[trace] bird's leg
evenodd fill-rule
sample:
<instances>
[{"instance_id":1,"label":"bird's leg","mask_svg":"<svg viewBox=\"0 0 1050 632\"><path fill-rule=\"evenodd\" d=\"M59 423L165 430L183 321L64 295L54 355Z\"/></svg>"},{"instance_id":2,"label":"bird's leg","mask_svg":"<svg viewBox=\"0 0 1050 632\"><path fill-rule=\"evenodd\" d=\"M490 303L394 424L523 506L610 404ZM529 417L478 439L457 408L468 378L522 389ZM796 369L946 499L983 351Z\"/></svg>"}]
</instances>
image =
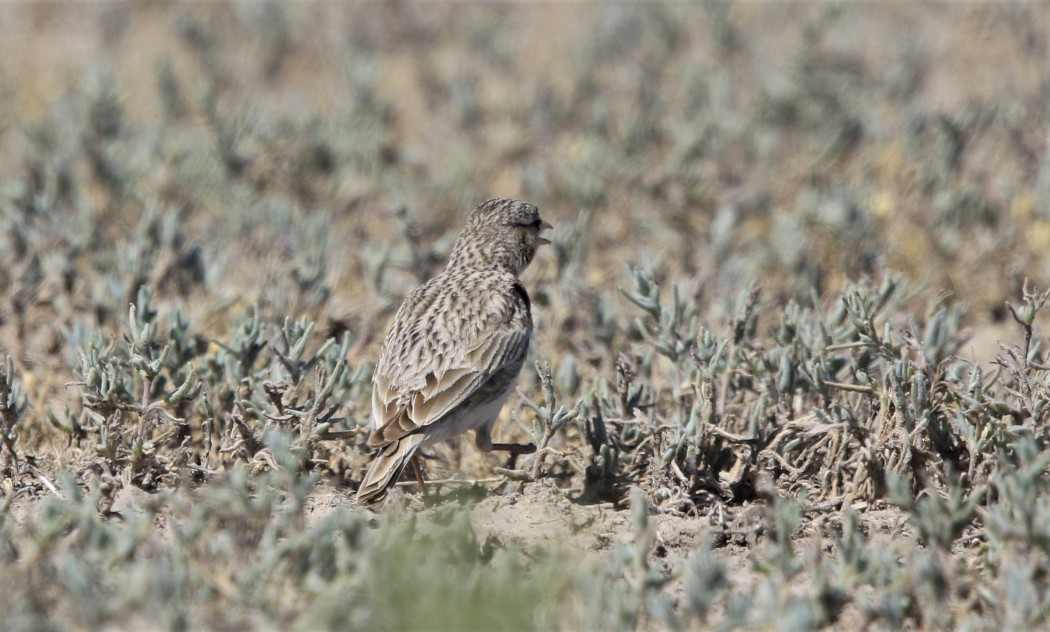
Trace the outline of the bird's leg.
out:
<instances>
[{"instance_id":1,"label":"bird's leg","mask_svg":"<svg viewBox=\"0 0 1050 632\"><path fill-rule=\"evenodd\" d=\"M530 454L535 453L537 449L535 444L531 443L525 444L503 443L492 443L490 449L494 451L505 451L513 455Z\"/></svg>"},{"instance_id":2,"label":"bird's leg","mask_svg":"<svg viewBox=\"0 0 1050 632\"><path fill-rule=\"evenodd\" d=\"M415 476L417 482L424 496L427 496L427 490L419 460L418 455L413 455L410 460Z\"/></svg>"},{"instance_id":3,"label":"bird's leg","mask_svg":"<svg viewBox=\"0 0 1050 632\"><path fill-rule=\"evenodd\" d=\"M536 448L535 444L517 444L495 443L491 445L491 450L507 451L510 455L507 467L509 469L516 469L516 461L518 456L522 454L531 454L536 452Z\"/></svg>"},{"instance_id":4,"label":"bird's leg","mask_svg":"<svg viewBox=\"0 0 1050 632\"><path fill-rule=\"evenodd\" d=\"M491 429L488 425L484 425L476 429L475 434L475 444L482 452L499 451L504 451L510 453L510 458L508 464L508 469L514 469L518 455L535 453L537 448L534 444L494 443L491 440Z\"/></svg>"}]
</instances>

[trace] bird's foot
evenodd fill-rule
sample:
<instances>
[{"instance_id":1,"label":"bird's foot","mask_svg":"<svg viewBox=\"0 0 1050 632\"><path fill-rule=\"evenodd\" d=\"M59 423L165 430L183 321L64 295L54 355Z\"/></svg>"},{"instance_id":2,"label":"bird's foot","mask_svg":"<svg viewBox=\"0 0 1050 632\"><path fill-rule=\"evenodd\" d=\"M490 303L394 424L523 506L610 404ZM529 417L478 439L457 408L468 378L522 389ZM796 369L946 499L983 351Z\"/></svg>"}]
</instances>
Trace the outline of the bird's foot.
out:
<instances>
[{"instance_id":1,"label":"bird's foot","mask_svg":"<svg viewBox=\"0 0 1050 632\"><path fill-rule=\"evenodd\" d=\"M535 453L537 449L535 444L531 443L525 444L503 443L493 443L490 449L493 451L505 451L514 455L529 454Z\"/></svg>"},{"instance_id":2,"label":"bird's foot","mask_svg":"<svg viewBox=\"0 0 1050 632\"><path fill-rule=\"evenodd\" d=\"M508 452L510 455L507 466L508 469L515 469L517 457L523 454L531 454L535 453L537 449L535 444L531 443L527 444L517 444L495 443L490 446L492 451L498 450Z\"/></svg>"}]
</instances>

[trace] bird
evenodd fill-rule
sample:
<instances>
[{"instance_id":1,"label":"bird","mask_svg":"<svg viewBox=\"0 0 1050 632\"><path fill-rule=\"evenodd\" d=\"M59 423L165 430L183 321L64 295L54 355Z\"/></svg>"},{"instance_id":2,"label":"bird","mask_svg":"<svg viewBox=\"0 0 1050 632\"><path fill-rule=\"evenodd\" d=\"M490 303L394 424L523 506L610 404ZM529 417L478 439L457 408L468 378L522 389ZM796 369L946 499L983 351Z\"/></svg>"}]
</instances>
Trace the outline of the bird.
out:
<instances>
[{"instance_id":1,"label":"bird","mask_svg":"<svg viewBox=\"0 0 1050 632\"><path fill-rule=\"evenodd\" d=\"M498 450L516 455L534 453L536 445L493 443L491 432L501 410L512 391L525 359L533 329L530 297L520 278L541 245L551 244L540 232L552 228L532 203L496 197L475 206L452 248L445 269L408 295L395 315L381 349L372 379L372 424L366 445L377 450L357 490L356 504L368 504L381 500L409 463L425 496L426 488L419 462L420 450L474 429L476 447L483 452Z\"/></svg>"}]
</instances>

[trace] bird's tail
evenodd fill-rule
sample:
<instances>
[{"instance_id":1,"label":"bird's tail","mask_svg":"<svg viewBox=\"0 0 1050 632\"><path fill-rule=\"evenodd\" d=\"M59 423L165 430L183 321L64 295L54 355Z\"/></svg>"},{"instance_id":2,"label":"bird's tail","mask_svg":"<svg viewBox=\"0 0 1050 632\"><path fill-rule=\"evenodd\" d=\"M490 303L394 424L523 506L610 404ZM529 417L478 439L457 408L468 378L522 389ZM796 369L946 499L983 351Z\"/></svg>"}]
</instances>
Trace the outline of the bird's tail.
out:
<instances>
[{"instance_id":1,"label":"bird's tail","mask_svg":"<svg viewBox=\"0 0 1050 632\"><path fill-rule=\"evenodd\" d=\"M357 491L356 500L357 504L371 503L382 499L390 485L396 481L410 458L414 456L425 437L422 433L415 433L403 437L385 446L375 457Z\"/></svg>"}]
</instances>

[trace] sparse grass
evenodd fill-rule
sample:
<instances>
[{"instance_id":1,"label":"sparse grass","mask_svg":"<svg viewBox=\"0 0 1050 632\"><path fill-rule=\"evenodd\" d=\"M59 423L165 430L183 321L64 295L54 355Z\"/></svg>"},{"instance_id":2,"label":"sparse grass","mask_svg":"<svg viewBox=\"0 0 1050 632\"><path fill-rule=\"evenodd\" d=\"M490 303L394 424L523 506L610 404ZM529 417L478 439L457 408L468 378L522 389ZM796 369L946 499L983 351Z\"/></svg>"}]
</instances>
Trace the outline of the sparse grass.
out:
<instances>
[{"instance_id":1,"label":"sparse grass","mask_svg":"<svg viewBox=\"0 0 1050 632\"><path fill-rule=\"evenodd\" d=\"M5 629L126 628L602 629L1037 628L1050 621L1050 369L1044 337L1050 225L1045 60L1050 14L1038 3L947 9L915 5L617 3L609 5L292 5L268 3L109 6L14 3L0 12L0 265L0 604ZM537 328L534 356L497 432L526 435L541 449L512 467L451 444L430 461L434 498L396 493L375 515L349 505L369 455L358 439L369 420L370 362L402 295L438 270L469 206L488 195L522 196L554 222L553 244L527 274Z\"/></svg>"}]
</instances>

